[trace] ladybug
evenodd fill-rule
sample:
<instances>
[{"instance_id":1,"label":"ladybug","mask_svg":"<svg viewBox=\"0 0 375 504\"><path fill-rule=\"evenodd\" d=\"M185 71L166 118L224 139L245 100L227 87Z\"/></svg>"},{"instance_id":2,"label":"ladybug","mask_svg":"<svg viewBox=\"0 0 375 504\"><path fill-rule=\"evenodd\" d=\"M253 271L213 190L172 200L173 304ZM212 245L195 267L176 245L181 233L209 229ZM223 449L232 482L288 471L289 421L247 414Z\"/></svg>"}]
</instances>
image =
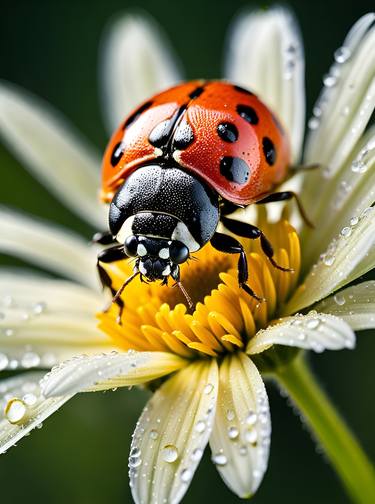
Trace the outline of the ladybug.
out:
<instances>
[{"instance_id":1,"label":"ladybug","mask_svg":"<svg viewBox=\"0 0 375 504\"><path fill-rule=\"evenodd\" d=\"M238 279L240 287L256 299L261 300L246 283L248 278L246 256L241 243L232 236L216 232L220 221L228 230L238 236L260 240L262 249L273 265L283 271L292 271L274 262L272 246L260 229L255 226L225 217L239 207L286 200L297 196L292 191L275 192L275 188L290 175L290 144L285 131L277 118L255 94L239 86L224 81L190 81L171 88L147 100L129 115L113 135L104 154L102 174L101 200L109 205L109 232L96 235L94 240L102 244L118 243L98 254L98 267L102 282L112 290L115 302L123 309L123 302L120 295L125 286L138 274L143 281L152 282L158 280L167 285L170 276L182 290L190 305L190 300L181 283L179 265L208 242L219 251L232 254L239 254ZM134 273L116 293L111 286L110 279L101 264L119 260L127 257L135 257Z\"/></svg>"}]
</instances>

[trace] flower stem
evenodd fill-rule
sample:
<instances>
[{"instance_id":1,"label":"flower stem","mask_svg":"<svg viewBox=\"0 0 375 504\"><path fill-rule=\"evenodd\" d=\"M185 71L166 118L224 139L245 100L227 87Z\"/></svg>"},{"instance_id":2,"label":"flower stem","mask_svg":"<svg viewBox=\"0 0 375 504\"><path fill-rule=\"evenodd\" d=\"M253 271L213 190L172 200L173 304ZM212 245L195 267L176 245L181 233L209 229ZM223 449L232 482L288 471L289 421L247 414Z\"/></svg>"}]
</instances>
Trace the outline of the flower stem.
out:
<instances>
[{"instance_id":1,"label":"flower stem","mask_svg":"<svg viewBox=\"0 0 375 504\"><path fill-rule=\"evenodd\" d=\"M276 370L276 378L292 399L303 415L315 436L324 450L346 490L354 502L364 504L375 502L375 472L371 463L357 441L333 406L325 393L320 387L301 354L286 366Z\"/></svg>"}]
</instances>

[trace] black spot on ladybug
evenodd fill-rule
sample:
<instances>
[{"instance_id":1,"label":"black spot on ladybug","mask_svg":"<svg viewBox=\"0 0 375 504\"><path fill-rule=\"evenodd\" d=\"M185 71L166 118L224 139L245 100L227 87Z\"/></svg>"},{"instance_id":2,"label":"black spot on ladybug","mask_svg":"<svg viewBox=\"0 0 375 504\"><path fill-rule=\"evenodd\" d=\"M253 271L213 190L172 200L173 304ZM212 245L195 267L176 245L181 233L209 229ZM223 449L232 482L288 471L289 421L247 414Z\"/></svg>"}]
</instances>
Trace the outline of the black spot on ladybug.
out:
<instances>
[{"instance_id":1,"label":"black spot on ladybug","mask_svg":"<svg viewBox=\"0 0 375 504\"><path fill-rule=\"evenodd\" d=\"M111 160L110 160L112 167L116 167L123 155L124 151L124 144L121 142L120 142L116 144L112 152L111 156Z\"/></svg>"},{"instance_id":2,"label":"black spot on ladybug","mask_svg":"<svg viewBox=\"0 0 375 504\"><path fill-rule=\"evenodd\" d=\"M123 130L130 126L131 124L137 120L140 115L148 109L150 108L153 103L152 101L148 101L142 105L132 114L127 118L123 126Z\"/></svg>"},{"instance_id":3,"label":"black spot on ladybug","mask_svg":"<svg viewBox=\"0 0 375 504\"><path fill-rule=\"evenodd\" d=\"M192 99L194 99L198 97L202 94L204 90L204 86L199 86L189 94L189 98Z\"/></svg>"},{"instance_id":4,"label":"black spot on ladybug","mask_svg":"<svg viewBox=\"0 0 375 504\"><path fill-rule=\"evenodd\" d=\"M238 138L238 130L236 126L232 123L224 122L219 124L217 128L217 132L220 138L225 141L231 143L236 142Z\"/></svg>"},{"instance_id":5,"label":"black spot on ladybug","mask_svg":"<svg viewBox=\"0 0 375 504\"><path fill-rule=\"evenodd\" d=\"M189 123L184 119L177 128L174 134L173 141L173 148L180 150L186 149L194 140L194 136L193 131Z\"/></svg>"},{"instance_id":6,"label":"black spot on ladybug","mask_svg":"<svg viewBox=\"0 0 375 504\"><path fill-rule=\"evenodd\" d=\"M163 121L154 127L149 136L149 140L150 144L154 146L159 148L165 145L168 141L174 122L173 118Z\"/></svg>"},{"instance_id":7,"label":"black spot on ladybug","mask_svg":"<svg viewBox=\"0 0 375 504\"><path fill-rule=\"evenodd\" d=\"M267 162L271 167L276 161L276 150L274 144L271 139L267 138L269 137L264 137L262 142L263 146L263 151Z\"/></svg>"},{"instance_id":8,"label":"black spot on ladybug","mask_svg":"<svg viewBox=\"0 0 375 504\"><path fill-rule=\"evenodd\" d=\"M246 105L243 105L239 104L241 105L237 105L236 109L238 114L247 122L250 124L254 125L258 124L259 120L258 116L254 108Z\"/></svg>"},{"instance_id":9,"label":"black spot on ladybug","mask_svg":"<svg viewBox=\"0 0 375 504\"><path fill-rule=\"evenodd\" d=\"M250 91L240 86L234 85L233 88L237 91L244 94L250 95L254 95L255 94Z\"/></svg>"},{"instance_id":10,"label":"black spot on ladybug","mask_svg":"<svg viewBox=\"0 0 375 504\"><path fill-rule=\"evenodd\" d=\"M250 173L250 168L246 162L242 159L237 157L231 157L223 157L220 162L220 173L228 180L235 183L240 184L244 184L248 181Z\"/></svg>"}]
</instances>

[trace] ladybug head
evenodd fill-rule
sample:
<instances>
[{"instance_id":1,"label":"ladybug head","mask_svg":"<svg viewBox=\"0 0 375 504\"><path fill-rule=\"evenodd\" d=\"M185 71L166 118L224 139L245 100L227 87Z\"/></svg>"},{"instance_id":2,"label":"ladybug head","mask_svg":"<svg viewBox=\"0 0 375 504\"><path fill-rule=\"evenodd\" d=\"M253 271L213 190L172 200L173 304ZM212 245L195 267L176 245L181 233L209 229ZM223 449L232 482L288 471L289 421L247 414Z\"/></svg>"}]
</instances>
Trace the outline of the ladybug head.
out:
<instances>
[{"instance_id":1,"label":"ladybug head","mask_svg":"<svg viewBox=\"0 0 375 504\"><path fill-rule=\"evenodd\" d=\"M178 283L180 274L179 265L187 260L189 256L189 249L182 242L175 240L169 240L162 238L133 235L126 238L124 245L125 252L130 257L136 257L135 271L139 271L139 273L149 281L161 280L165 285L170 276Z\"/></svg>"}]
</instances>

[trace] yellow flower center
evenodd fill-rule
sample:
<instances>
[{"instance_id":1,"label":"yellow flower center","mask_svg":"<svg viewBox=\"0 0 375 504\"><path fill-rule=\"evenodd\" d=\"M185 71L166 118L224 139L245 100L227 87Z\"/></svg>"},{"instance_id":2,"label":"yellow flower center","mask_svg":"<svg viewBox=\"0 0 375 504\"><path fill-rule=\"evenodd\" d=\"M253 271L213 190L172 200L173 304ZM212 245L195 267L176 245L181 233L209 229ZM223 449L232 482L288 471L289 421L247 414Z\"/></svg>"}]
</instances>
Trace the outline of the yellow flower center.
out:
<instances>
[{"instance_id":1,"label":"yellow flower center","mask_svg":"<svg viewBox=\"0 0 375 504\"><path fill-rule=\"evenodd\" d=\"M294 273L280 271L273 266L261 250L259 240L242 240L248 260L249 277L248 284L258 296L264 297L267 301L259 303L238 286L237 273L238 255L223 254L215 250L208 244L181 267L181 279L186 289L194 302L194 310L189 311L179 290L171 286L162 286L158 283L142 283L138 277L127 287L122 296L125 303L121 326L116 321L118 307L113 305L107 313L98 313L99 327L115 341L116 345L126 350L132 349L140 351L169 351L185 357L214 356L244 348L249 340L257 330L266 326L275 318L296 287L300 269L300 245L297 233L287 220L271 224L263 218L258 224L272 243L275 253L274 258L279 265L293 269ZM125 260L105 267L112 279L114 288L118 289L132 271L131 261Z\"/></svg>"}]
</instances>

